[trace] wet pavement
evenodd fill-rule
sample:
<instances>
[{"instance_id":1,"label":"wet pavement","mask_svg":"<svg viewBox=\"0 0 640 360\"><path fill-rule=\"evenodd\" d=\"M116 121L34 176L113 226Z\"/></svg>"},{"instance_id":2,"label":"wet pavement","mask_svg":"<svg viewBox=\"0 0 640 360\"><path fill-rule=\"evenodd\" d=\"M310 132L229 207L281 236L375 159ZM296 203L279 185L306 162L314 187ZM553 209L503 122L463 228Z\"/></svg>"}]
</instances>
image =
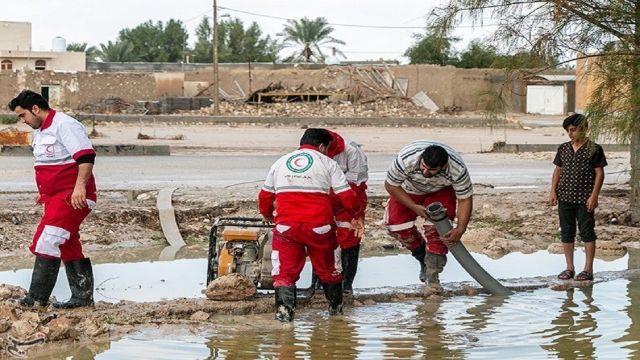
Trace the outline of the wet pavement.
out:
<instances>
[{"instance_id":1,"label":"wet pavement","mask_svg":"<svg viewBox=\"0 0 640 360\"><path fill-rule=\"evenodd\" d=\"M274 155L208 155L210 156L101 157L95 169L98 188L102 190L117 190L138 189L155 190L165 187L256 187L262 183L271 165L279 157ZM474 154L463 155L467 164L474 183L501 188L545 188L550 182L553 169L552 159L521 158L513 154ZM9 189L13 191L35 191L31 157L0 157L0 166L3 170L3 175L0 179L0 188ZM370 176L369 187L374 192L381 191L388 167L396 155L374 153L368 155ZM608 159L610 165L605 168L606 175L605 184L618 184L628 182L629 178L628 168L629 164L628 155Z\"/></svg>"}]
</instances>

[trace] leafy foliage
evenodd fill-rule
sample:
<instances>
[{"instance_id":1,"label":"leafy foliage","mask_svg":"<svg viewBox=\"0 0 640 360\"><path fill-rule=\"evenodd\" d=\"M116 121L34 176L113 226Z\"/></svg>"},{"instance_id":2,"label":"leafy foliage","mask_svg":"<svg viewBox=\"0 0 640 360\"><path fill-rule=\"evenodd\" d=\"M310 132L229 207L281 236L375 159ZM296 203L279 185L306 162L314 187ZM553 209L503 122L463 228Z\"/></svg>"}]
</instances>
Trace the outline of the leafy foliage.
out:
<instances>
[{"instance_id":1,"label":"leafy foliage","mask_svg":"<svg viewBox=\"0 0 640 360\"><path fill-rule=\"evenodd\" d=\"M343 45L346 43L330 35L334 32L334 28L330 26L325 18L319 17L315 19L310 19L306 17L299 20L288 20L282 32L277 35L283 37L283 48L295 48L294 52L285 61L323 63L326 58L321 47L334 44ZM341 56L346 57L339 49L335 48L336 54Z\"/></svg>"},{"instance_id":2,"label":"leafy foliage","mask_svg":"<svg viewBox=\"0 0 640 360\"><path fill-rule=\"evenodd\" d=\"M103 61L108 62L126 62L135 61L136 59L133 53L133 45L127 41L108 41L107 44L100 44L100 49L98 52L97 57Z\"/></svg>"},{"instance_id":3,"label":"leafy foliage","mask_svg":"<svg viewBox=\"0 0 640 360\"><path fill-rule=\"evenodd\" d=\"M249 27L245 29L243 22L238 18L227 21L222 21L218 24L219 38L219 52L218 57L220 62L226 62L230 63L241 62L275 62L278 58L278 53L281 47L276 40L272 40L270 36L262 37L262 31L254 21ZM211 62L213 46L212 43L212 27L206 17L198 26L196 30L196 35L198 39L195 45L193 53L193 61L198 62Z\"/></svg>"},{"instance_id":4,"label":"leafy foliage","mask_svg":"<svg viewBox=\"0 0 640 360\"><path fill-rule=\"evenodd\" d=\"M582 59L586 65L577 76L594 81L594 89L589 95L589 102L587 106L587 116L592 126L593 138L603 132L631 141L631 215L634 222L640 222L640 18L640 2L623 0L604 1L600 0L448 0L443 7L436 8L430 15L431 30L445 40L457 24L464 20L470 20L480 24L487 14L493 19L500 19L494 38L511 53L529 53L546 64L556 64L555 58L567 61Z\"/></svg>"},{"instance_id":5,"label":"leafy foliage","mask_svg":"<svg viewBox=\"0 0 640 360\"><path fill-rule=\"evenodd\" d=\"M88 46L87 42L81 43L70 42L67 46L66 50L74 52L85 52L86 61L95 61L98 56L98 49L94 46Z\"/></svg>"},{"instance_id":6,"label":"leafy foliage","mask_svg":"<svg viewBox=\"0 0 640 360\"><path fill-rule=\"evenodd\" d=\"M155 24L150 20L132 29L126 28L120 31L118 41L131 44L134 61L157 62L178 62L183 60L184 54L187 49L187 45L188 35L180 20L170 19L166 25L160 20Z\"/></svg>"}]
</instances>

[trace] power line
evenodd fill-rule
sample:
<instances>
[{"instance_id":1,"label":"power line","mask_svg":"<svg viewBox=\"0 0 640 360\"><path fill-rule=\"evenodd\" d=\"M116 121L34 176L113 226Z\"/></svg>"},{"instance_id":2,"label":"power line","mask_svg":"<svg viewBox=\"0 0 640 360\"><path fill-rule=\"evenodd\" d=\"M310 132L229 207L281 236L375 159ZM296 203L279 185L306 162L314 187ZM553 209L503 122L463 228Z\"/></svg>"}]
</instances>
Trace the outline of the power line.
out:
<instances>
[{"instance_id":1,"label":"power line","mask_svg":"<svg viewBox=\"0 0 640 360\"><path fill-rule=\"evenodd\" d=\"M354 24L334 23L328 23L328 25L336 26L351 27L362 28L385 29L400 29L405 30L409 29L418 30L423 30L426 28L423 26L419 27L413 26L395 26L373 25ZM266 18L289 21L295 21L296 19L275 16L263 14L242 10L219 6L217 8L222 9L229 11L252 15ZM462 25L456 27L458 28L469 28L486 27L490 27L499 26L499 24L484 24L480 26L470 25Z\"/></svg>"}]
</instances>

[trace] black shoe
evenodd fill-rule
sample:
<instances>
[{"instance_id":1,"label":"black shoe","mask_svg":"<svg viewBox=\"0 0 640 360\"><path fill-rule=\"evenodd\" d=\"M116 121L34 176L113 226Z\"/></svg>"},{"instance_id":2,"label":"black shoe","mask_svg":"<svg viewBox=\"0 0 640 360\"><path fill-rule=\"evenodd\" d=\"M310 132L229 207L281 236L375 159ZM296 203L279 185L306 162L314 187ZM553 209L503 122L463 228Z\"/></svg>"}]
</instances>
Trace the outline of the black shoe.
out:
<instances>
[{"instance_id":1,"label":"black shoe","mask_svg":"<svg viewBox=\"0 0 640 360\"><path fill-rule=\"evenodd\" d=\"M65 262L65 269L72 296L67 302L57 302L52 305L56 308L67 309L79 307L92 306L94 305L93 296L93 289L94 281L91 262L89 258L85 258L80 260Z\"/></svg>"},{"instance_id":2,"label":"black shoe","mask_svg":"<svg viewBox=\"0 0 640 360\"><path fill-rule=\"evenodd\" d=\"M341 250L342 275L343 277L343 290L344 294L352 294L353 290L352 286L355 276L357 272L359 256L360 245L356 245L356 246L349 248Z\"/></svg>"},{"instance_id":3,"label":"black shoe","mask_svg":"<svg viewBox=\"0 0 640 360\"><path fill-rule=\"evenodd\" d=\"M296 290L295 286L289 286L287 287L275 287L275 306L276 304L275 320L283 322L289 322L293 321L294 317L295 310L296 304Z\"/></svg>"},{"instance_id":4,"label":"black shoe","mask_svg":"<svg viewBox=\"0 0 640 360\"><path fill-rule=\"evenodd\" d=\"M35 305L44 306L48 305L49 299L56 282L60 265L60 259L55 259L40 257L36 256L32 274L32 278L28 294L24 297L18 300L18 302L21 306L30 307Z\"/></svg>"}]
</instances>

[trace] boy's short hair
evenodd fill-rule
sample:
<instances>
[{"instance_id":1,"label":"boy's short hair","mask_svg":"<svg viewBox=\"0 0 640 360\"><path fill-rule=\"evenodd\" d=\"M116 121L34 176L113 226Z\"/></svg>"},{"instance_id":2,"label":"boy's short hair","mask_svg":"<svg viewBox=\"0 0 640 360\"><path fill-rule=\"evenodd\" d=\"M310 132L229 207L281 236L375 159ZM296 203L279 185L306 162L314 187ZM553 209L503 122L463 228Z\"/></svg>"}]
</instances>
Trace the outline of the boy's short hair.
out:
<instances>
[{"instance_id":1,"label":"boy's short hair","mask_svg":"<svg viewBox=\"0 0 640 360\"><path fill-rule=\"evenodd\" d=\"M571 125L573 125L577 127L588 128L588 123L585 116L581 114L576 113L569 116L564 119L562 125L565 130Z\"/></svg>"}]
</instances>

